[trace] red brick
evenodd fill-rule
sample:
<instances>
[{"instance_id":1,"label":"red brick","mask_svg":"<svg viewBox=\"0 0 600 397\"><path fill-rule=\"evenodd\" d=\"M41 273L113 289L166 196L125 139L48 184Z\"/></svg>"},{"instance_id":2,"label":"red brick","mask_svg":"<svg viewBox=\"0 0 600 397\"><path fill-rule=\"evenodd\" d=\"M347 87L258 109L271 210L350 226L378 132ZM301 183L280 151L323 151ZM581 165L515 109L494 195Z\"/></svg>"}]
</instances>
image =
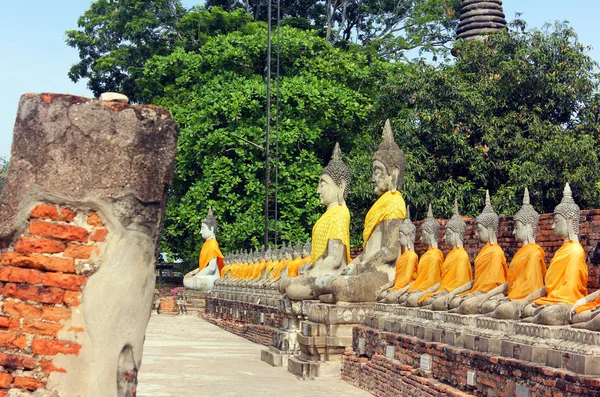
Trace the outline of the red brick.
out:
<instances>
[{"instance_id":1,"label":"red brick","mask_svg":"<svg viewBox=\"0 0 600 397\"><path fill-rule=\"evenodd\" d=\"M55 205L41 204L34 208L31 213L31 217L41 219L48 219L56 221L72 222L77 214L70 209L66 208L60 208L60 211Z\"/></svg>"},{"instance_id":2,"label":"red brick","mask_svg":"<svg viewBox=\"0 0 600 397\"><path fill-rule=\"evenodd\" d=\"M14 252L3 252L0 258L0 262L4 265L31 268L41 270L55 271L69 273L74 273L75 269L75 263L73 259L51 257L35 254L25 254Z\"/></svg>"},{"instance_id":3,"label":"red brick","mask_svg":"<svg viewBox=\"0 0 600 397\"><path fill-rule=\"evenodd\" d=\"M63 302L68 306L70 307L75 306L79 306L80 304L81 293L77 292L69 291L65 291L64 298Z\"/></svg>"},{"instance_id":4,"label":"red brick","mask_svg":"<svg viewBox=\"0 0 600 397\"><path fill-rule=\"evenodd\" d=\"M0 332L0 347L12 349L16 349L23 350L27 344L27 340L25 335L7 332Z\"/></svg>"},{"instance_id":5,"label":"red brick","mask_svg":"<svg viewBox=\"0 0 600 397\"><path fill-rule=\"evenodd\" d=\"M19 283L41 284L44 274L44 273L35 270L10 267L0 266L0 280L3 281Z\"/></svg>"},{"instance_id":6,"label":"red brick","mask_svg":"<svg viewBox=\"0 0 600 397\"><path fill-rule=\"evenodd\" d=\"M37 338L33 340L32 348L33 354L48 355L55 355L59 353L66 354L71 354L78 355L81 345L73 342L60 341L54 340L45 340Z\"/></svg>"},{"instance_id":7,"label":"red brick","mask_svg":"<svg viewBox=\"0 0 600 397\"><path fill-rule=\"evenodd\" d=\"M20 328L20 322L19 318L3 316L0 316L0 329L5 329L13 331L21 329Z\"/></svg>"},{"instance_id":8,"label":"red brick","mask_svg":"<svg viewBox=\"0 0 600 397\"><path fill-rule=\"evenodd\" d=\"M88 224L93 226L96 227L101 227L105 225L99 215L95 212L91 212L88 216L87 221Z\"/></svg>"},{"instance_id":9,"label":"red brick","mask_svg":"<svg viewBox=\"0 0 600 397\"><path fill-rule=\"evenodd\" d=\"M28 237L20 237L14 249L19 252L23 252L50 253L59 253L64 251L66 247L65 244L59 241L44 238Z\"/></svg>"},{"instance_id":10,"label":"red brick","mask_svg":"<svg viewBox=\"0 0 600 397\"><path fill-rule=\"evenodd\" d=\"M24 319L22 326L22 331L26 333L33 334L55 337L60 329L62 329L62 324L51 323L49 322L44 322L31 319Z\"/></svg>"},{"instance_id":11,"label":"red brick","mask_svg":"<svg viewBox=\"0 0 600 397\"><path fill-rule=\"evenodd\" d=\"M42 308L37 307L32 305L18 302L10 301L5 301L3 304L2 309L4 313L9 314L16 317L33 318L40 318L42 314Z\"/></svg>"},{"instance_id":12,"label":"red brick","mask_svg":"<svg viewBox=\"0 0 600 397\"><path fill-rule=\"evenodd\" d=\"M77 244L71 244L68 244L66 249L63 253L63 256L71 258L80 259L89 259L93 253L94 254L99 255L99 251L98 247L94 246L81 245Z\"/></svg>"},{"instance_id":13,"label":"red brick","mask_svg":"<svg viewBox=\"0 0 600 397\"><path fill-rule=\"evenodd\" d=\"M36 361L33 357L15 355L11 354L7 354L0 352L0 365L7 367L14 368L20 368L33 369L36 365Z\"/></svg>"},{"instance_id":14,"label":"red brick","mask_svg":"<svg viewBox=\"0 0 600 397\"><path fill-rule=\"evenodd\" d=\"M89 233L86 230L78 226L55 224L47 222L37 221L31 221L29 228L29 233L35 235L50 237L74 241L87 242Z\"/></svg>"},{"instance_id":15,"label":"red brick","mask_svg":"<svg viewBox=\"0 0 600 397\"><path fill-rule=\"evenodd\" d=\"M40 361L40 365L45 374L49 374L52 372L57 372L66 373L66 371L64 368L56 367L51 361L45 360Z\"/></svg>"},{"instance_id":16,"label":"red brick","mask_svg":"<svg viewBox=\"0 0 600 397\"><path fill-rule=\"evenodd\" d=\"M45 286L57 287L69 290L76 291L81 291L81 286L85 284L88 278L81 276L72 274L52 273L45 273L42 283Z\"/></svg>"},{"instance_id":17,"label":"red brick","mask_svg":"<svg viewBox=\"0 0 600 397\"><path fill-rule=\"evenodd\" d=\"M0 388L7 388L11 385L13 378L9 373L0 373Z\"/></svg>"},{"instance_id":18,"label":"red brick","mask_svg":"<svg viewBox=\"0 0 600 397\"><path fill-rule=\"evenodd\" d=\"M15 387L28 390L33 391L40 388L44 388L46 384L42 381L32 378L16 376L13 384Z\"/></svg>"},{"instance_id":19,"label":"red brick","mask_svg":"<svg viewBox=\"0 0 600 397\"><path fill-rule=\"evenodd\" d=\"M106 228L102 227L103 228L95 228L92 232L90 236L90 240L96 242L103 242L108 234L108 230Z\"/></svg>"},{"instance_id":20,"label":"red brick","mask_svg":"<svg viewBox=\"0 0 600 397\"><path fill-rule=\"evenodd\" d=\"M61 307L47 306L43 306L41 315L39 318L49 321L59 322L63 320L67 320L71 318L71 309Z\"/></svg>"},{"instance_id":21,"label":"red brick","mask_svg":"<svg viewBox=\"0 0 600 397\"><path fill-rule=\"evenodd\" d=\"M5 287L5 297L11 297L23 300L28 300L43 303L47 303L52 304L61 303L63 300L65 292L61 289L49 287L42 287L25 284L7 284Z\"/></svg>"}]
</instances>

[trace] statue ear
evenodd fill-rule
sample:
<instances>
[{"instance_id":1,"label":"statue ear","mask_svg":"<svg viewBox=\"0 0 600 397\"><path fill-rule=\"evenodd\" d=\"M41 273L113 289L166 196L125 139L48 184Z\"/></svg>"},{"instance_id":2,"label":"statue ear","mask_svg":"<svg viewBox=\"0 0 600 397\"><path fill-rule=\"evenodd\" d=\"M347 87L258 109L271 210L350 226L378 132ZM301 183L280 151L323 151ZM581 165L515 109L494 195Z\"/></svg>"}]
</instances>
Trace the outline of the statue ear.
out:
<instances>
[{"instance_id":1,"label":"statue ear","mask_svg":"<svg viewBox=\"0 0 600 397\"><path fill-rule=\"evenodd\" d=\"M346 189L347 183L348 182L344 179L342 179L341 182L340 191L341 189L341 197L338 198L338 203L341 204L344 202L344 193Z\"/></svg>"},{"instance_id":2,"label":"statue ear","mask_svg":"<svg viewBox=\"0 0 600 397\"><path fill-rule=\"evenodd\" d=\"M392 188L391 189L392 193L394 193L397 191L399 176L399 171L398 169L394 169L391 175Z\"/></svg>"}]
</instances>

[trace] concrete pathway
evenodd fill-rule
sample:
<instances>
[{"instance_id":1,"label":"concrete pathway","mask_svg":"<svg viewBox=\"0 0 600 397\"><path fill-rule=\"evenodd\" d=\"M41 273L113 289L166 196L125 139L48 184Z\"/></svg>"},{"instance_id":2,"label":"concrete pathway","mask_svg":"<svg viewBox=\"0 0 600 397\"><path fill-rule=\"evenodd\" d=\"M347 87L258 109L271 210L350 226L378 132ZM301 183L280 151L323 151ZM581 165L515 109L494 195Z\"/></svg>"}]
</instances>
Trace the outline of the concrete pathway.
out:
<instances>
[{"instance_id":1,"label":"concrete pathway","mask_svg":"<svg viewBox=\"0 0 600 397\"><path fill-rule=\"evenodd\" d=\"M299 380L285 368L274 368L260 360L260 352L264 346L255 344L221 329L193 315L183 316L157 315L153 313L147 330L142 365L138 377L138 397L164 397L169 396L188 397L255 397L301 397L369 396L371 395L338 379Z\"/></svg>"}]
</instances>

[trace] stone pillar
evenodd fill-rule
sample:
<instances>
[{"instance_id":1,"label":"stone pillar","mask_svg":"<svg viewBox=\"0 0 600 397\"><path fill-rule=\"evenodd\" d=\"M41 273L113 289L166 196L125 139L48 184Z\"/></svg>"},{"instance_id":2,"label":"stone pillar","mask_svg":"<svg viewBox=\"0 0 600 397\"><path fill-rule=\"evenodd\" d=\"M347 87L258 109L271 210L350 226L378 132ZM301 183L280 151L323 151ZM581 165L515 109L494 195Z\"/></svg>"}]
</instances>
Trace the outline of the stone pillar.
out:
<instances>
[{"instance_id":1,"label":"stone pillar","mask_svg":"<svg viewBox=\"0 0 600 397\"><path fill-rule=\"evenodd\" d=\"M0 304L0 395L19 396L35 391L35 396L134 396L140 367L145 330L150 317L155 281L154 264L163 222L167 191L172 179L177 140L177 126L166 110L146 105L130 105L125 101L99 101L68 95L46 94L21 96L15 127L11 161L6 185L0 197Z\"/></svg>"}]
</instances>

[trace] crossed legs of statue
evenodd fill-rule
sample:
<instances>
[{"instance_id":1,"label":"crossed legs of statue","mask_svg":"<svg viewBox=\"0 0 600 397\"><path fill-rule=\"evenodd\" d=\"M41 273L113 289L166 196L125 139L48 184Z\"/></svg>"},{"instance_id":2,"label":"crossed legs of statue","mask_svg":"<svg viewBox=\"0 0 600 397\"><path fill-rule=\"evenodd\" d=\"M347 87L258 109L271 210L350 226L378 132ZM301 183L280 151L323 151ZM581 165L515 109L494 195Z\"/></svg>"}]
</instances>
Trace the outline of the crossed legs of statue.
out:
<instances>
[{"instance_id":1,"label":"crossed legs of statue","mask_svg":"<svg viewBox=\"0 0 600 397\"><path fill-rule=\"evenodd\" d=\"M387 290L382 292L379 296L379 301L387 303L394 304L398 303L398 298L401 294L402 296L402 291L398 290Z\"/></svg>"},{"instance_id":2,"label":"crossed legs of statue","mask_svg":"<svg viewBox=\"0 0 600 397\"><path fill-rule=\"evenodd\" d=\"M410 307L416 307L421 306L419 302L419 301L426 293L427 292L417 291L413 291L412 293L408 295L407 300L406 298L405 306Z\"/></svg>"},{"instance_id":3,"label":"crossed legs of statue","mask_svg":"<svg viewBox=\"0 0 600 397\"><path fill-rule=\"evenodd\" d=\"M573 327L580 328L586 328L588 327L582 326L584 323L589 322L594 319L600 319L600 316L597 315L600 314L600 306L599 306L591 310L586 310L580 313L574 314L570 322L573 323ZM597 323L600 325L600 322Z\"/></svg>"},{"instance_id":4,"label":"crossed legs of statue","mask_svg":"<svg viewBox=\"0 0 600 397\"><path fill-rule=\"evenodd\" d=\"M566 303L559 303L548 305L543 305L541 306L533 303L526 306L523 310L522 316L523 318L522 322L530 322L547 325L564 325L568 324L567 315L571 306Z\"/></svg>"},{"instance_id":5,"label":"crossed legs of statue","mask_svg":"<svg viewBox=\"0 0 600 397\"><path fill-rule=\"evenodd\" d=\"M479 313L478 308L484 298L485 300L483 292L476 291L466 296L455 297L450 303L449 307L451 313L470 314L475 314Z\"/></svg>"}]
</instances>

